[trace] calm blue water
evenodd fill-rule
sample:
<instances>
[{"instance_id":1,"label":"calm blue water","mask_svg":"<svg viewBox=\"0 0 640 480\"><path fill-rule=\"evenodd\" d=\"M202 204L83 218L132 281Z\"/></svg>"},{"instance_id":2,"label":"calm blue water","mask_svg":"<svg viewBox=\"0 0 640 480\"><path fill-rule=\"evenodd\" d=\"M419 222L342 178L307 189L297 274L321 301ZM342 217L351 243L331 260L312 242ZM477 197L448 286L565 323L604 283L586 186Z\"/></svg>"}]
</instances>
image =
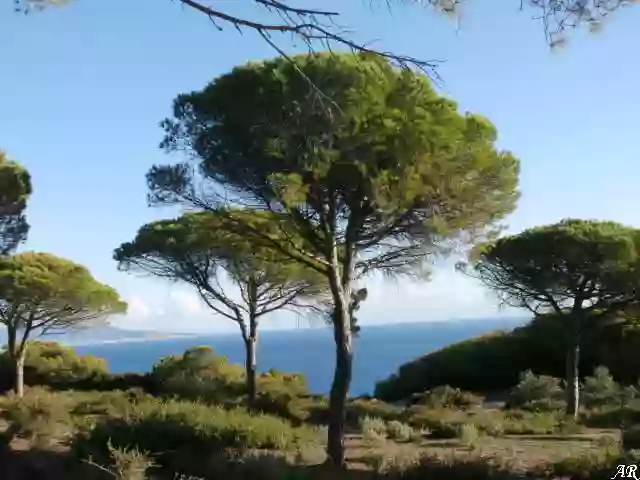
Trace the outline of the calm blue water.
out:
<instances>
[{"instance_id":1,"label":"calm blue water","mask_svg":"<svg viewBox=\"0 0 640 480\"><path fill-rule=\"evenodd\" d=\"M398 366L412 359L445 346L492 330L510 328L522 324L523 320L506 319L481 321L470 321L376 326L372 327L363 326L360 336L355 342L355 354L351 395L356 396L373 392L375 382L383 379L395 372ZM307 377L310 389L318 393L328 393L331 383L334 365L334 344L330 329L302 329L293 331L265 332L261 334L258 356L260 371L275 368L282 371L303 373ZM182 354L187 347L209 345L219 354L227 356L232 362L244 363L243 345L238 334L126 343L77 346L76 350L82 354L90 354L105 358L108 362L112 373L136 372L141 373L149 371L154 363L164 356Z\"/></svg>"}]
</instances>

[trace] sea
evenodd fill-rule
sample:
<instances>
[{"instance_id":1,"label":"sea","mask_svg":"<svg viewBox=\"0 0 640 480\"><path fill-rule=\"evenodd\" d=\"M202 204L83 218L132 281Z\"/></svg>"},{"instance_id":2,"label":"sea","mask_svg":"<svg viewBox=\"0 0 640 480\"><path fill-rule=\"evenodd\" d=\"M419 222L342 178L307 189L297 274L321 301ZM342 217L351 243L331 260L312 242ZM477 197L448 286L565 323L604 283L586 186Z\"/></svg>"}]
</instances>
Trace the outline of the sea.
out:
<instances>
[{"instance_id":1,"label":"sea","mask_svg":"<svg viewBox=\"0 0 640 480\"><path fill-rule=\"evenodd\" d=\"M350 396L371 395L376 383L396 372L399 366L411 360L454 343L495 330L510 330L525 323L527 319L501 319L466 320L443 322L392 324L377 326L364 326L354 342L354 362ZM265 371L272 368L286 372L298 372L306 376L310 390L315 393L327 394L330 388L335 361L335 348L331 330L327 328L302 328L288 331L263 331L258 348L258 370ZM239 333L155 340L129 341L97 344L73 345L78 353L94 355L106 359L112 373L142 373L150 371L154 363L165 356L182 354L187 348L195 346L210 346L218 354L226 356L231 362L244 363L244 349Z\"/></svg>"}]
</instances>

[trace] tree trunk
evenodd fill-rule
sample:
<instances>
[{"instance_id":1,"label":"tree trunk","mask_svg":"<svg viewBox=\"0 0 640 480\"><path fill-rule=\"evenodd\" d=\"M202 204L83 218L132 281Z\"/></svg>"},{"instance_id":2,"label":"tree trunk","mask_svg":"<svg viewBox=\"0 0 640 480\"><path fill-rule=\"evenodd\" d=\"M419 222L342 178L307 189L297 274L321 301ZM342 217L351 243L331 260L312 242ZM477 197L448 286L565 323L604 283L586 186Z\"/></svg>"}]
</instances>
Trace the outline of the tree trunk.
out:
<instances>
[{"instance_id":1,"label":"tree trunk","mask_svg":"<svg viewBox=\"0 0 640 480\"><path fill-rule=\"evenodd\" d=\"M246 384L248 399L248 403L250 407L255 406L257 394L257 362L256 358L257 338L257 332L252 328L249 337L245 340L246 352L245 368L246 370Z\"/></svg>"},{"instance_id":2,"label":"tree trunk","mask_svg":"<svg viewBox=\"0 0 640 480\"><path fill-rule=\"evenodd\" d=\"M575 315L571 320L572 321L569 347L567 352L566 365L566 414L570 416L575 420L578 418L579 409L580 381L579 373L580 355L580 319Z\"/></svg>"},{"instance_id":3,"label":"tree trunk","mask_svg":"<svg viewBox=\"0 0 640 480\"><path fill-rule=\"evenodd\" d=\"M24 395L24 373L25 353L25 349L21 349L13 359L14 361L15 373L14 382L15 380L14 389L16 395L21 399Z\"/></svg>"},{"instance_id":4,"label":"tree trunk","mask_svg":"<svg viewBox=\"0 0 640 480\"><path fill-rule=\"evenodd\" d=\"M336 347L336 365L330 395L327 453L332 464L339 467L345 467L345 449L344 444L347 398L351 380L352 368L352 343L351 324L348 305L344 301L336 302L333 321L334 335Z\"/></svg>"},{"instance_id":5,"label":"tree trunk","mask_svg":"<svg viewBox=\"0 0 640 480\"><path fill-rule=\"evenodd\" d=\"M24 396L24 365L26 349L26 343L24 340L19 344L16 329L9 325L8 325L7 332L8 354L12 363L13 371L13 388L16 395L20 398Z\"/></svg>"}]
</instances>

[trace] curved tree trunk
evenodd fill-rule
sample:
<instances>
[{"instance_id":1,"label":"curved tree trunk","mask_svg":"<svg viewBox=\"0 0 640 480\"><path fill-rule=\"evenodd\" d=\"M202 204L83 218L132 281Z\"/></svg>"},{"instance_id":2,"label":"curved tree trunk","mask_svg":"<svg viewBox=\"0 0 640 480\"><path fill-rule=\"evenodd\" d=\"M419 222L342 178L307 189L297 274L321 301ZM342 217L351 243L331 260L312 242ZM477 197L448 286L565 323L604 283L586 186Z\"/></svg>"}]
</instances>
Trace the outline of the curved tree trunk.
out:
<instances>
[{"instance_id":1,"label":"curved tree trunk","mask_svg":"<svg viewBox=\"0 0 640 480\"><path fill-rule=\"evenodd\" d=\"M344 444L347 398L351 381L353 352L352 351L352 338L350 317L348 307L345 309L342 301L335 308L333 321L334 337L336 345L336 366L330 394L328 437L327 453L330 461L334 466L345 467L345 449Z\"/></svg>"}]
</instances>

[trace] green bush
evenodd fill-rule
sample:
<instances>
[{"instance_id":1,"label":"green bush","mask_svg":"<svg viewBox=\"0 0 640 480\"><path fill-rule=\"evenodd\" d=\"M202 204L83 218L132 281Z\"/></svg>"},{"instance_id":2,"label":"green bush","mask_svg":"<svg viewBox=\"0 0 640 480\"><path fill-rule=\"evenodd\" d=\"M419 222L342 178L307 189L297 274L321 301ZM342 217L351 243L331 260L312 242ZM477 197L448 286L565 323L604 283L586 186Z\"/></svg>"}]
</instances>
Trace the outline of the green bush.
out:
<instances>
[{"instance_id":1,"label":"green bush","mask_svg":"<svg viewBox=\"0 0 640 480\"><path fill-rule=\"evenodd\" d=\"M586 426L592 428L620 428L626 425L631 425L640 423L640 406L636 400L635 402L623 407L607 406L591 409L583 413L581 421Z\"/></svg>"},{"instance_id":2,"label":"green bush","mask_svg":"<svg viewBox=\"0 0 640 480\"><path fill-rule=\"evenodd\" d=\"M469 392L464 392L457 388L453 388L448 385L443 385L430 390L421 394L414 395L412 404L413 403L433 408L460 408L465 409L481 405L482 403L482 398Z\"/></svg>"},{"instance_id":3,"label":"green bush","mask_svg":"<svg viewBox=\"0 0 640 480\"><path fill-rule=\"evenodd\" d=\"M366 416L361 419L359 427L360 431L365 439L385 439L387 436L387 425L385 421L379 418L371 417Z\"/></svg>"},{"instance_id":4,"label":"green bush","mask_svg":"<svg viewBox=\"0 0 640 480\"><path fill-rule=\"evenodd\" d=\"M21 399L12 393L7 395L3 402L3 417L9 424L8 435L27 439L39 447L46 447L55 440L64 435L70 430L71 420L69 411L70 403L68 397L57 395L41 388L29 388ZM8 442L12 438L6 438Z\"/></svg>"},{"instance_id":5,"label":"green bush","mask_svg":"<svg viewBox=\"0 0 640 480\"><path fill-rule=\"evenodd\" d=\"M514 347L511 335L505 332L493 332L473 339L456 343L402 365L397 372L387 379L377 383L375 389L375 397L390 402L403 401L415 394L427 391L442 385L449 385L469 391L488 392L506 389L517 383L518 375L518 365L513 362L518 349Z\"/></svg>"},{"instance_id":6,"label":"green bush","mask_svg":"<svg viewBox=\"0 0 640 480\"><path fill-rule=\"evenodd\" d=\"M551 315L539 315L524 326L516 328L510 332L498 331L453 344L413 360L401 366L396 373L376 385L375 396L387 402L405 401L414 394L427 391L441 385L447 385L467 391L490 393L507 390L517 384L520 372L530 370L540 374L561 378L565 376L565 347L562 341L566 324ZM616 380L625 385L634 384L638 378L638 358L636 352L640 347L640 327L623 321L611 322L585 321L581 350L580 372L592 372L598 364L606 366Z\"/></svg>"},{"instance_id":7,"label":"green bush","mask_svg":"<svg viewBox=\"0 0 640 480\"><path fill-rule=\"evenodd\" d=\"M149 480L148 473L155 465L146 453L134 449L122 448L113 448L109 443L107 447L109 455L104 464L97 463L94 459L89 459L85 463L75 466L75 476L72 478L98 480L98 479L125 480Z\"/></svg>"},{"instance_id":8,"label":"green bush","mask_svg":"<svg viewBox=\"0 0 640 480\"><path fill-rule=\"evenodd\" d=\"M206 401L212 403L217 403L227 401L231 398L235 398L243 394L245 389L245 372L241 365L229 364L226 357L216 355L210 347L194 347L187 349L182 356L171 356L163 358L152 367L151 378L158 392L177 396L185 399Z\"/></svg>"},{"instance_id":9,"label":"green bush","mask_svg":"<svg viewBox=\"0 0 640 480\"><path fill-rule=\"evenodd\" d=\"M548 411L561 409L564 405L564 392L560 385L560 380L553 377L542 375L536 375L528 369L521 374L519 383L509 392L507 402L508 408L520 408L533 411Z\"/></svg>"},{"instance_id":10,"label":"green bush","mask_svg":"<svg viewBox=\"0 0 640 480\"><path fill-rule=\"evenodd\" d=\"M384 478L399 480L420 480L425 479L450 480L519 480L523 478L521 472L516 471L513 465L500 459L483 456L468 456L463 458L451 457L444 458L433 455L426 456L406 462L387 462L387 466L383 470Z\"/></svg>"},{"instance_id":11,"label":"green bush","mask_svg":"<svg viewBox=\"0 0 640 480\"><path fill-rule=\"evenodd\" d=\"M136 403L148 401L153 401L153 397L145 393L133 389L128 391L88 392L67 392L71 400L73 400L72 413L75 415L107 415L112 417L123 416Z\"/></svg>"},{"instance_id":12,"label":"green bush","mask_svg":"<svg viewBox=\"0 0 640 480\"><path fill-rule=\"evenodd\" d=\"M405 423L395 420L389 421L386 426L386 432L388 437L394 440L403 441L407 441L413 438L415 434L414 429L409 425Z\"/></svg>"},{"instance_id":13,"label":"green bush","mask_svg":"<svg viewBox=\"0 0 640 480\"><path fill-rule=\"evenodd\" d=\"M619 465L637 464L638 459L631 455L621 455L617 448L604 448L602 449L593 451L574 457L569 457L549 465L542 474L546 475L546 478L568 478L572 480L598 480L612 477Z\"/></svg>"},{"instance_id":14,"label":"green bush","mask_svg":"<svg viewBox=\"0 0 640 480\"><path fill-rule=\"evenodd\" d=\"M582 399L586 408L593 408L602 407L608 405L620 405L624 402L623 391L619 384L613 378L609 372L608 368L604 366L600 366L595 369L593 376L584 378L584 385L582 391ZM631 395L630 401L635 396L635 393ZM626 391L631 393L631 389Z\"/></svg>"},{"instance_id":15,"label":"green bush","mask_svg":"<svg viewBox=\"0 0 640 480\"><path fill-rule=\"evenodd\" d=\"M276 415L298 423L315 419L324 406L328 404L323 397L313 396L309 392L306 379L303 375L292 373L286 374L273 369L258 376L257 381L257 396L254 408L264 413Z\"/></svg>"},{"instance_id":16,"label":"green bush","mask_svg":"<svg viewBox=\"0 0 640 480\"><path fill-rule=\"evenodd\" d=\"M374 398L357 398L359 399L350 400L347 404L346 414L347 424L353 427L358 426L364 417L370 417L379 418L385 421L399 420L403 420L405 415L402 409Z\"/></svg>"},{"instance_id":17,"label":"green bush","mask_svg":"<svg viewBox=\"0 0 640 480\"><path fill-rule=\"evenodd\" d=\"M46 341L30 341L27 346L24 371L25 385L65 386L102 378L108 376L108 365L104 359L88 355L79 356L73 348L61 345L55 342ZM13 367L6 350L0 354L0 382L5 390L13 387Z\"/></svg>"},{"instance_id":18,"label":"green bush","mask_svg":"<svg viewBox=\"0 0 640 480\"><path fill-rule=\"evenodd\" d=\"M246 370L240 365L229 363L227 358L217 355L210 347L194 347L186 350L183 355L164 358L154 366L151 375L154 391L184 399L202 401L211 404L221 404L229 406L240 405L246 401ZM320 406L316 398L311 396L304 375L280 372L276 370L270 370L257 376L257 394L254 408L264 413L277 415L298 423L308 420L318 412L314 408Z\"/></svg>"},{"instance_id":19,"label":"green bush","mask_svg":"<svg viewBox=\"0 0 640 480\"><path fill-rule=\"evenodd\" d=\"M113 448L131 448L148 453L161 467L174 471L197 475L204 474L198 465L212 454L229 450L263 449L286 450L293 449L302 444L316 442L318 438L316 430L306 427L296 428L284 420L274 417L249 413L242 409L229 410L181 401L170 401L166 402L146 401L132 406L120 419L110 417L99 423L91 432L79 435L72 446L75 458L108 458L107 445L110 441Z\"/></svg>"}]
</instances>

